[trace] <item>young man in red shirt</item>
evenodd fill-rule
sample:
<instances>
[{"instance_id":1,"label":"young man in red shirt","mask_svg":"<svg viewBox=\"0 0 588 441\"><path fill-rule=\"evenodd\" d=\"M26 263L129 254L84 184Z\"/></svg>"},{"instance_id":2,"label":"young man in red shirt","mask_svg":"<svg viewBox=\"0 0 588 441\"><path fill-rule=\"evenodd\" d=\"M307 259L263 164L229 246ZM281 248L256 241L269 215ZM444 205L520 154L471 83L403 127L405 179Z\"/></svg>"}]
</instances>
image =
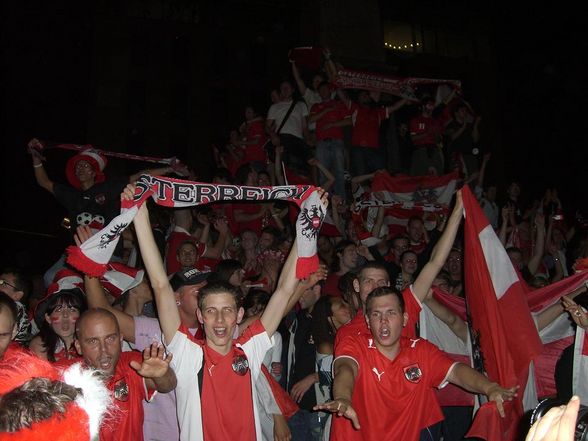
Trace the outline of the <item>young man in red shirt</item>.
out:
<instances>
[{"instance_id":1,"label":"young man in red shirt","mask_svg":"<svg viewBox=\"0 0 588 441\"><path fill-rule=\"evenodd\" d=\"M316 123L316 157L319 162L329 170L332 170L335 177L335 184L334 188L337 195L345 199L345 185L344 178L345 156L343 138L344 136L342 127L351 125L351 116L345 105L340 101L331 99L331 89L328 82L324 82L319 85L318 92L321 97L322 102L314 104L310 110L309 123ZM321 184L325 182L325 177L321 175Z\"/></svg>"},{"instance_id":2,"label":"young man in red shirt","mask_svg":"<svg viewBox=\"0 0 588 441\"><path fill-rule=\"evenodd\" d=\"M444 129L441 121L433 116L433 112L435 109L435 103L432 98L426 97L422 102L422 111L421 115L411 120L409 124L411 138L414 148L412 156L410 174L413 176L419 176L428 174L434 172L439 175L443 173L443 157L441 151L437 145L441 139Z\"/></svg>"},{"instance_id":3,"label":"young man in red shirt","mask_svg":"<svg viewBox=\"0 0 588 441\"><path fill-rule=\"evenodd\" d=\"M348 338L339 348L334 363L333 401L317 406L317 410L327 410L349 419L346 424L355 428L350 436L331 431L331 441L347 441L353 439L385 441L390 440L417 441L422 430L442 420L443 416L439 408L431 405L435 400L434 387L442 388L449 382L475 393L482 393L495 402L500 413L504 417L503 401L514 398L518 386L506 390L468 366L451 360L436 347L425 340L402 337L403 329L409 321L409 314L405 312L403 296L391 287L380 287L370 293L366 301L366 323L371 333Z\"/></svg>"},{"instance_id":4,"label":"young man in red shirt","mask_svg":"<svg viewBox=\"0 0 588 441\"><path fill-rule=\"evenodd\" d=\"M402 293L404 307L407 314L407 320L402 330L402 335L407 338L418 339L418 331L417 326L422 303L426 298L428 292L435 278L443 266L454 242L460 223L463 211L461 192L457 192L455 206L442 235L432 253L430 261L425 265L412 285L405 289ZM363 307L350 322L338 329L335 339L335 357L339 356L346 343L350 339L360 336L371 338L365 317L365 306L368 295L377 288L390 286L390 277L384 265L374 262L370 262L361 269L353 283L355 290L359 295ZM331 434L339 439L358 439L357 433L348 422L335 418L332 423ZM440 410L435 398L433 397L429 406Z\"/></svg>"},{"instance_id":5,"label":"young man in red shirt","mask_svg":"<svg viewBox=\"0 0 588 441\"><path fill-rule=\"evenodd\" d=\"M134 220L142 256L155 294L163 335L168 344L168 349L176 354L171 364L179 380L176 392L181 441L209 439L222 440L258 440L262 437L258 410L256 405L257 393L253 385L261 373L261 367L265 354L271 345L271 339L286 311L291 309L303 291L296 289L298 282L295 276L295 267L298 256L296 243L292 245L292 250L284 266L277 288L260 319L253 322L241 336L233 340L237 324L243 319L244 311L239 305L239 293L231 285L219 283L210 285L200 290L198 303L197 316L205 331L205 340L195 340L182 325L172 290L166 275L151 231L146 204L142 205ZM125 198L132 199L135 189L130 185L125 191ZM326 194L322 193L321 204L327 205Z\"/></svg>"},{"instance_id":6,"label":"young man in red shirt","mask_svg":"<svg viewBox=\"0 0 588 441\"><path fill-rule=\"evenodd\" d=\"M116 317L106 309L94 308L83 313L76 323L76 349L82 356L86 365L101 372L107 387L112 393L114 406L102 424L100 432L100 441L126 439L143 440L143 421L144 417L142 401L151 399L153 391L168 393L176 387L176 377L173 370L168 367L172 359L171 354L164 358L164 348L154 344L144 350L142 355L137 352L122 352L122 337Z\"/></svg>"}]
</instances>

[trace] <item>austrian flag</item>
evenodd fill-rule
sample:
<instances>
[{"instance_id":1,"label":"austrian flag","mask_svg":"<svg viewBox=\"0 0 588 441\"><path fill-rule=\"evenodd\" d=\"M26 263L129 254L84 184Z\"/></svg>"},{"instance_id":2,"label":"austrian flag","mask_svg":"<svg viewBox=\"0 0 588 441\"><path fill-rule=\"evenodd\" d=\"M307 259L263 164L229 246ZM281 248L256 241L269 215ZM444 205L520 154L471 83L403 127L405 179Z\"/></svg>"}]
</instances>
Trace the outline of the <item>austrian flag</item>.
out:
<instances>
[{"instance_id":1,"label":"austrian flag","mask_svg":"<svg viewBox=\"0 0 588 441\"><path fill-rule=\"evenodd\" d=\"M134 201L121 201L121 213L104 228L78 247L68 247L68 264L93 277L103 275L122 232L130 225L142 204L151 196L158 205L176 208L187 207L219 201L249 200L253 201L284 200L295 202L300 208L296 226L298 259L295 275L302 280L318 268L317 239L326 211L317 192L317 188L310 185L265 187L226 185L219 185L181 180L156 176L142 175L137 182Z\"/></svg>"}]
</instances>

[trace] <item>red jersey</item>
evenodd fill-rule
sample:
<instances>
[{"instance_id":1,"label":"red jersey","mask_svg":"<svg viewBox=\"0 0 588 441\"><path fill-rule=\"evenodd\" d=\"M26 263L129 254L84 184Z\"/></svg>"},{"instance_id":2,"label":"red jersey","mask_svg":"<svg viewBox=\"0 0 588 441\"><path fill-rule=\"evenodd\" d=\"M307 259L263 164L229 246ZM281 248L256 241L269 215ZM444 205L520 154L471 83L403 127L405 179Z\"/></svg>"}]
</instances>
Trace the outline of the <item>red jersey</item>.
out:
<instances>
[{"instance_id":1,"label":"red jersey","mask_svg":"<svg viewBox=\"0 0 588 441\"><path fill-rule=\"evenodd\" d=\"M343 139L344 134L343 133L342 127L332 127L324 130L324 126L329 123L335 123L350 117L349 111L341 101L330 100L328 101L314 104L311 108L310 115L317 114L327 108L331 108L334 110L329 111L322 117L316 121L316 137L317 141L328 139Z\"/></svg>"},{"instance_id":2,"label":"red jersey","mask_svg":"<svg viewBox=\"0 0 588 441\"><path fill-rule=\"evenodd\" d=\"M442 133L443 129L442 125L436 118L421 116L414 118L410 121L410 127L409 127L411 136L426 134L422 139L412 141L415 147L420 147L430 145L435 145L437 141L437 137Z\"/></svg>"},{"instance_id":3,"label":"red jersey","mask_svg":"<svg viewBox=\"0 0 588 441\"><path fill-rule=\"evenodd\" d=\"M205 244L197 243L195 238L186 231L179 227L175 227L174 231L172 231L167 241L166 264L167 274L170 275L180 270L181 268L180 262L178 261L177 254L178 249L183 242L188 241L193 242L197 249L198 256L204 254L206 248Z\"/></svg>"},{"instance_id":4,"label":"red jersey","mask_svg":"<svg viewBox=\"0 0 588 441\"><path fill-rule=\"evenodd\" d=\"M372 339L365 335L348 338L340 344L337 358L342 357L353 358L359 367L352 396L352 404L357 413L361 427L359 431L354 430L349 420L342 418L334 418L338 423L331 426L331 441L347 441L353 439L360 439L366 441L385 441L390 440L415 441L419 439L420 431L442 420L443 416L435 398L433 388L445 386L449 374L454 362L435 346L423 339L412 340L402 337L400 341L400 350L397 356L392 360L383 355L375 346Z\"/></svg>"},{"instance_id":5,"label":"red jersey","mask_svg":"<svg viewBox=\"0 0 588 441\"><path fill-rule=\"evenodd\" d=\"M129 364L133 360L142 363L142 354L137 352L122 352L118 361L115 372L108 382L107 387L111 392L113 399L113 404L100 428L100 441L129 440L143 440L143 400L149 400L151 395L146 388L144 380Z\"/></svg>"},{"instance_id":6,"label":"red jersey","mask_svg":"<svg viewBox=\"0 0 588 441\"><path fill-rule=\"evenodd\" d=\"M264 147L267 140L265 133L264 121L260 118L257 118L246 123L246 141L256 140L256 144L246 145L245 152L244 163L255 161L261 162L265 164L267 160L267 156Z\"/></svg>"},{"instance_id":7,"label":"red jersey","mask_svg":"<svg viewBox=\"0 0 588 441\"><path fill-rule=\"evenodd\" d=\"M351 142L353 146L376 148L380 146L379 132L382 121L390 116L389 115L386 107L372 107L360 105L356 103L352 103L350 108L352 113L353 126Z\"/></svg>"}]
</instances>

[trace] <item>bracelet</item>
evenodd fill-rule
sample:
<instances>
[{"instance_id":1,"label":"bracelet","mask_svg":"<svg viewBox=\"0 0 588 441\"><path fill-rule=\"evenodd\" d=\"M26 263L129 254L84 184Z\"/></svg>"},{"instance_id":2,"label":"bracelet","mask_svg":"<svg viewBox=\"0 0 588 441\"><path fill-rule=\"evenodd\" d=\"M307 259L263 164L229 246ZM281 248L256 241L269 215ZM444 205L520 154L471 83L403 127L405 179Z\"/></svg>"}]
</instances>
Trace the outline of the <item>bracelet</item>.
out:
<instances>
[{"instance_id":1,"label":"bracelet","mask_svg":"<svg viewBox=\"0 0 588 441\"><path fill-rule=\"evenodd\" d=\"M33 168L38 168L43 167L43 163L38 163L40 164L33 164Z\"/></svg>"}]
</instances>

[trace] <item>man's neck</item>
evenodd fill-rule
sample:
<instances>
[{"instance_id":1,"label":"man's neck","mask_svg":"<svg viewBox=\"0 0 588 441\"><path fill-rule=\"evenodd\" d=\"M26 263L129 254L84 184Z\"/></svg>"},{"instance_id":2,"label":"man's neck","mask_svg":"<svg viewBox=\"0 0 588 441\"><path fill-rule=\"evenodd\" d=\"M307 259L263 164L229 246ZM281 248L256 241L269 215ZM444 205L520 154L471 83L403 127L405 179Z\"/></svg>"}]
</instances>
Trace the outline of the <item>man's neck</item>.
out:
<instances>
[{"instance_id":1,"label":"man's neck","mask_svg":"<svg viewBox=\"0 0 588 441\"><path fill-rule=\"evenodd\" d=\"M91 181L83 181L85 182L80 181L80 187L82 191L85 191L92 187L94 185L94 181L93 180Z\"/></svg>"},{"instance_id":2,"label":"man's neck","mask_svg":"<svg viewBox=\"0 0 588 441\"><path fill-rule=\"evenodd\" d=\"M384 346L380 345L377 341L375 344L380 353L381 353L387 358L392 361L396 358L400 351L400 339L393 344L389 346Z\"/></svg>"},{"instance_id":3,"label":"man's neck","mask_svg":"<svg viewBox=\"0 0 588 441\"><path fill-rule=\"evenodd\" d=\"M142 315L143 309L146 302L145 300L138 297L136 297L129 293L128 299L124 309L124 312L132 316L138 316Z\"/></svg>"},{"instance_id":4,"label":"man's neck","mask_svg":"<svg viewBox=\"0 0 588 441\"><path fill-rule=\"evenodd\" d=\"M231 351L232 347L232 340L227 343L227 344L223 346L219 346L215 344L207 337L206 338L205 343L209 348L222 355L226 355Z\"/></svg>"}]
</instances>

